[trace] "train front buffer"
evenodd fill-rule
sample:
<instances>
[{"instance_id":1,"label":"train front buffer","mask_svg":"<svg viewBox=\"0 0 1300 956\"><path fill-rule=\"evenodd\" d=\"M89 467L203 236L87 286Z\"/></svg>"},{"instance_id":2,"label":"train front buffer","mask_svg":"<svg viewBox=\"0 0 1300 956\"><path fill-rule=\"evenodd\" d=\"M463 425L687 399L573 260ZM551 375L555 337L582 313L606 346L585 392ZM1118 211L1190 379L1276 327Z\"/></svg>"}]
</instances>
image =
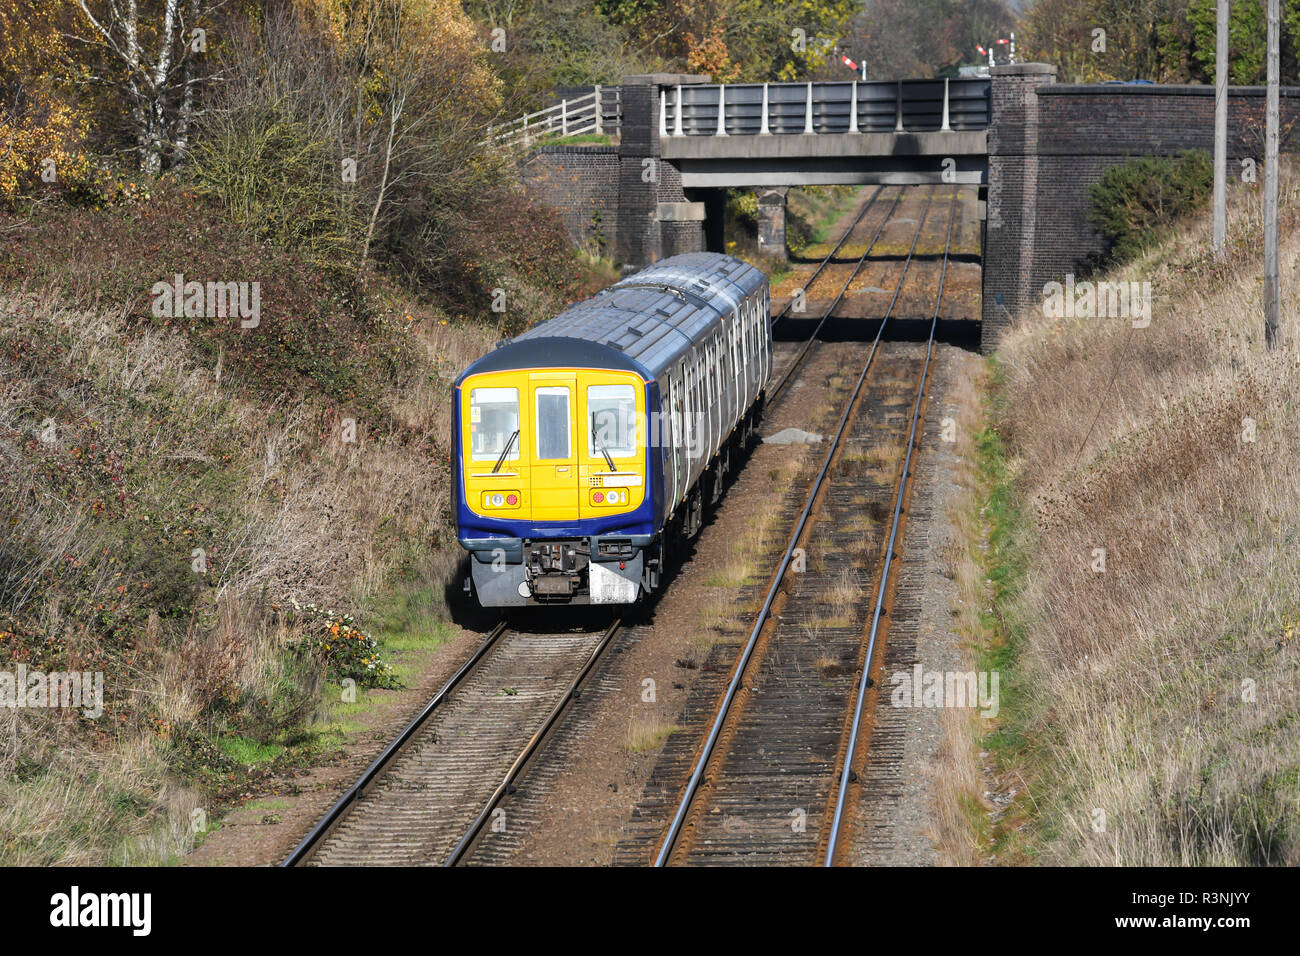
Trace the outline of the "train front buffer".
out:
<instances>
[{"instance_id":1,"label":"train front buffer","mask_svg":"<svg viewBox=\"0 0 1300 956\"><path fill-rule=\"evenodd\" d=\"M610 535L563 539L483 539L461 542L471 553L471 576L473 589L482 607L503 607L539 604L632 604L639 598L645 574L645 552L652 536Z\"/></svg>"}]
</instances>

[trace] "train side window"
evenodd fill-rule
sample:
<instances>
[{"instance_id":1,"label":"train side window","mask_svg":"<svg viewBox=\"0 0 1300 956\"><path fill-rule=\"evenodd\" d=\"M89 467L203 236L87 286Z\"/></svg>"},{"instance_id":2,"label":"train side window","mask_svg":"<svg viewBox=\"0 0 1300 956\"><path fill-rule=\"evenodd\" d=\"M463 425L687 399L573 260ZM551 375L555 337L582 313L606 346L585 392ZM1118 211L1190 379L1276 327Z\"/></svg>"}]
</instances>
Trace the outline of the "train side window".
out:
<instances>
[{"instance_id":1,"label":"train side window","mask_svg":"<svg viewBox=\"0 0 1300 956\"><path fill-rule=\"evenodd\" d=\"M718 359L716 367L717 383L717 387L720 400L725 399L726 393L727 359L725 341L720 335L716 345L718 355Z\"/></svg>"},{"instance_id":2,"label":"train side window","mask_svg":"<svg viewBox=\"0 0 1300 956\"><path fill-rule=\"evenodd\" d=\"M711 407L716 401L718 392L716 385L717 350L715 341L711 340L708 344L707 358L708 362L707 375L707 387L709 403Z\"/></svg>"},{"instance_id":3,"label":"train side window","mask_svg":"<svg viewBox=\"0 0 1300 956\"><path fill-rule=\"evenodd\" d=\"M741 358L745 360L745 364L749 365L749 330L745 328L745 323L737 316L736 324L740 327L740 350Z\"/></svg>"},{"instance_id":4,"label":"train side window","mask_svg":"<svg viewBox=\"0 0 1300 956\"><path fill-rule=\"evenodd\" d=\"M704 370L701 358L698 353L694 365L693 388L693 394L694 408L697 414L697 419L694 423L697 433L705 420L706 404L704 388Z\"/></svg>"},{"instance_id":5,"label":"train side window","mask_svg":"<svg viewBox=\"0 0 1300 956\"><path fill-rule=\"evenodd\" d=\"M572 455L570 437L570 389L565 386L542 386L535 391L536 411L537 455L538 459L568 459Z\"/></svg>"},{"instance_id":6,"label":"train side window","mask_svg":"<svg viewBox=\"0 0 1300 956\"><path fill-rule=\"evenodd\" d=\"M509 444L510 448L505 460L515 461L520 458L518 389L514 388L497 387L493 388L476 388L471 390L469 410L471 461L496 461Z\"/></svg>"}]
</instances>

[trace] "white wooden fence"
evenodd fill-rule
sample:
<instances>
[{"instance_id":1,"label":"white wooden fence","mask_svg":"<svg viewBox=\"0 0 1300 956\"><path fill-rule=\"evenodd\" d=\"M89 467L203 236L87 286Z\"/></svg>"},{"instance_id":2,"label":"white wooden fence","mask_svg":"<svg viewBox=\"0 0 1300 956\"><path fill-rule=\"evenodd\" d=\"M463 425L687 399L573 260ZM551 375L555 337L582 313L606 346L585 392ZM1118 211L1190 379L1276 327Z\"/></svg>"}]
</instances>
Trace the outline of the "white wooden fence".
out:
<instances>
[{"instance_id":1,"label":"white wooden fence","mask_svg":"<svg viewBox=\"0 0 1300 956\"><path fill-rule=\"evenodd\" d=\"M528 114L506 123L492 126L484 145L494 144L503 148L526 148L550 138L592 134L617 133L619 123L619 97L617 87L612 90L597 85L592 93L573 98L563 99L553 106Z\"/></svg>"}]
</instances>

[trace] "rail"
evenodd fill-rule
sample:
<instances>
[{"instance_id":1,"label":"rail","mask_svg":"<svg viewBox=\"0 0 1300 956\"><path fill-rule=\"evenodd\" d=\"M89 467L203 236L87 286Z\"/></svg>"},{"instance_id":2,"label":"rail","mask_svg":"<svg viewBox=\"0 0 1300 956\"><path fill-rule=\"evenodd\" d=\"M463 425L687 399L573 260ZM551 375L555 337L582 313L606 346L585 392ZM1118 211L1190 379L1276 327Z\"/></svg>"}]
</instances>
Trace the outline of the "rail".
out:
<instances>
[{"instance_id":1,"label":"rail","mask_svg":"<svg viewBox=\"0 0 1300 956\"><path fill-rule=\"evenodd\" d=\"M367 786L373 782L416 733L495 644L507 629L506 622L498 623L470 657L439 690L422 710L364 771L360 777L329 810L280 865L287 867L296 866L308 857L312 851L362 794Z\"/></svg>"},{"instance_id":2,"label":"rail","mask_svg":"<svg viewBox=\"0 0 1300 956\"><path fill-rule=\"evenodd\" d=\"M731 713L731 709L762 631L769 618L803 532L809 521L819 494L830 472L832 462L839 447L876 355L885 328L901 293L934 193L932 188L919 221L889 306L883 317L859 377L840 417L837 428L831 439L824 459L810 487L806 501L797 519L750 633L738 659L708 734L697 758L690 777L655 860L655 867L666 866L673 852L685 820L694 803L717 742Z\"/></svg>"},{"instance_id":3,"label":"rail","mask_svg":"<svg viewBox=\"0 0 1300 956\"><path fill-rule=\"evenodd\" d=\"M777 383L767 391L766 402L770 404L782 393L806 358L826 323L831 317L847 293L849 288L878 242L885 226L890 220L902 200L904 191L900 188L891 207L876 229L870 241L835 298L825 310L811 334L802 344ZM831 260L827 257L800 291L809 289L826 264ZM832 252L832 257L863 217L859 216ZM788 316L793 299L774 321L772 325ZM875 202L883 187L877 187L863 213Z\"/></svg>"},{"instance_id":4,"label":"rail","mask_svg":"<svg viewBox=\"0 0 1300 956\"><path fill-rule=\"evenodd\" d=\"M884 566L881 573L862 673L859 677L857 698L833 816L830 826L824 866L833 866L846 805L854 755L861 727L870 666L881 623L890 573L895 557L895 551L918 427L933 351L938 319L941 309L954 222L956 217L957 191L954 190L936 303L929 330L926 354L911 418L910 430L893 513Z\"/></svg>"},{"instance_id":5,"label":"rail","mask_svg":"<svg viewBox=\"0 0 1300 956\"><path fill-rule=\"evenodd\" d=\"M446 860L443 865L450 868L460 863L502 799L512 788L514 781L550 731L576 696L581 685L621 627L621 619L614 619L580 670L541 726L536 730L496 787L475 819Z\"/></svg>"}]
</instances>

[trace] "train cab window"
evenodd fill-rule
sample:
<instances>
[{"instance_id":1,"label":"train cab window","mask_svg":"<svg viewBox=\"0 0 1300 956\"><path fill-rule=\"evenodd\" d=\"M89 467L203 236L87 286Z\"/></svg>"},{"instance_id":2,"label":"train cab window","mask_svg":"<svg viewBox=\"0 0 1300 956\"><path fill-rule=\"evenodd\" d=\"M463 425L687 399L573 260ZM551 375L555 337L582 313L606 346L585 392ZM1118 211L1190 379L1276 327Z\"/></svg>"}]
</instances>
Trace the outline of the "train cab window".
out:
<instances>
[{"instance_id":1,"label":"train cab window","mask_svg":"<svg viewBox=\"0 0 1300 956\"><path fill-rule=\"evenodd\" d=\"M537 458L542 459L567 459L571 457L570 428L570 389L564 386L545 386L536 388L536 414Z\"/></svg>"},{"instance_id":2,"label":"train cab window","mask_svg":"<svg viewBox=\"0 0 1300 956\"><path fill-rule=\"evenodd\" d=\"M473 388L470 393L470 444L472 461L496 461L510 445L505 460L517 460L520 456L518 436L519 426L518 390L514 388Z\"/></svg>"},{"instance_id":3,"label":"train cab window","mask_svg":"<svg viewBox=\"0 0 1300 956\"><path fill-rule=\"evenodd\" d=\"M635 454L637 443L637 427L635 389L631 384L606 384L587 386L587 411L590 427L588 437L588 456L594 459L602 458L606 452L612 457L626 457Z\"/></svg>"}]
</instances>

